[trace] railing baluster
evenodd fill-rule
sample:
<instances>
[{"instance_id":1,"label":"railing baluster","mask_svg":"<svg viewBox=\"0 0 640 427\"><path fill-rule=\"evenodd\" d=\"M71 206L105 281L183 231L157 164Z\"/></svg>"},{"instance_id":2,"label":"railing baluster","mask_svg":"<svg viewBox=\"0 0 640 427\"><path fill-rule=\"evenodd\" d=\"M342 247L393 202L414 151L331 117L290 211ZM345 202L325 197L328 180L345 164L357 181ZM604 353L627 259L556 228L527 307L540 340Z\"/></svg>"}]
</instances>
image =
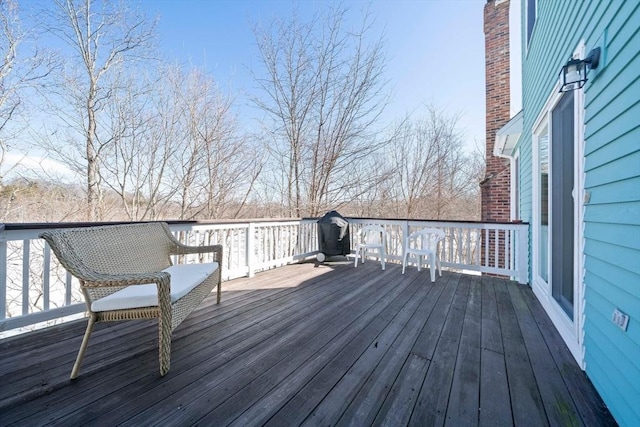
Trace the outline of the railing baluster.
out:
<instances>
[{"instance_id":1,"label":"railing baluster","mask_svg":"<svg viewBox=\"0 0 640 427\"><path fill-rule=\"evenodd\" d=\"M48 311L50 308L50 270L51 272L50 263L51 259L50 254L50 248L46 241L43 250L43 259L44 257L43 266L43 310Z\"/></svg>"},{"instance_id":2,"label":"railing baluster","mask_svg":"<svg viewBox=\"0 0 640 427\"><path fill-rule=\"evenodd\" d=\"M65 294L65 303L66 305L70 305L71 301L72 291L72 278L71 274L67 271L66 273Z\"/></svg>"},{"instance_id":3,"label":"railing baluster","mask_svg":"<svg viewBox=\"0 0 640 427\"><path fill-rule=\"evenodd\" d=\"M22 279L22 314L25 315L29 313L29 292L30 276L29 272L30 260L30 240L23 240Z\"/></svg>"},{"instance_id":4,"label":"railing baluster","mask_svg":"<svg viewBox=\"0 0 640 427\"><path fill-rule=\"evenodd\" d=\"M476 266L480 266L480 259L481 253L480 246L481 234L481 230L476 228L471 229L472 247L472 259L470 260L470 264Z\"/></svg>"},{"instance_id":5,"label":"railing baluster","mask_svg":"<svg viewBox=\"0 0 640 427\"><path fill-rule=\"evenodd\" d=\"M494 267L497 268L499 267L499 230L494 228Z\"/></svg>"},{"instance_id":6,"label":"railing baluster","mask_svg":"<svg viewBox=\"0 0 640 427\"><path fill-rule=\"evenodd\" d=\"M504 232L505 260L505 268L507 269L511 269L511 258L510 243L511 234L510 230L505 230Z\"/></svg>"},{"instance_id":7,"label":"railing baluster","mask_svg":"<svg viewBox=\"0 0 640 427\"><path fill-rule=\"evenodd\" d=\"M510 230L510 239L511 251L510 268L515 270L516 266L515 262L516 246L516 230Z\"/></svg>"},{"instance_id":8,"label":"railing baluster","mask_svg":"<svg viewBox=\"0 0 640 427\"><path fill-rule=\"evenodd\" d=\"M4 224L0 230L1 237L0 235L0 319L5 319L7 315L7 305L6 301L7 295L6 291L7 289L7 242L4 238L4 234L2 231Z\"/></svg>"},{"instance_id":9,"label":"railing baluster","mask_svg":"<svg viewBox=\"0 0 640 427\"><path fill-rule=\"evenodd\" d=\"M472 250L471 245L471 231L468 227L466 230L466 241L465 245L467 250L467 252L465 260L465 264L471 263L471 254Z\"/></svg>"},{"instance_id":10,"label":"railing baluster","mask_svg":"<svg viewBox=\"0 0 640 427\"><path fill-rule=\"evenodd\" d=\"M246 235L246 259L248 270L248 277L254 277L254 268L255 263L254 254L254 247L255 227L254 223L249 223Z\"/></svg>"},{"instance_id":11,"label":"railing baluster","mask_svg":"<svg viewBox=\"0 0 640 427\"><path fill-rule=\"evenodd\" d=\"M483 245L485 257L483 266L489 266L489 251L490 245L489 234L489 230L485 228L484 233L484 245Z\"/></svg>"}]
</instances>

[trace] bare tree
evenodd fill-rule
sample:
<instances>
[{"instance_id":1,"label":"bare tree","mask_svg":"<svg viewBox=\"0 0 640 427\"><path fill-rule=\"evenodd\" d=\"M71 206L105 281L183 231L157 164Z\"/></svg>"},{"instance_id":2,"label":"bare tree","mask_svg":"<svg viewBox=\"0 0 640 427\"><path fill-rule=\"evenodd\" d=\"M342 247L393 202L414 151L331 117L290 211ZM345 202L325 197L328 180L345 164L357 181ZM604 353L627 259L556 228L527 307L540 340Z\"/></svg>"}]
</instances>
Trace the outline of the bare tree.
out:
<instances>
[{"instance_id":1,"label":"bare tree","mask_svg":"<svg viewBox=\"0 0 640 427\"><path fill-rule=\"evenodd\" d=\"M477 164L464 150L462 136L458 128L459 117L455 115L448 115L431 104L423 117L406 119L398 128L387 156L395 173L385 181L387 192L394 195L388 201L396 216L412 218L445 219L475 219L469 202L477 195L477 181L473 171Z\"/></svg>"},{"instance_id":2,"label":"bare tree","mask_svg":"<svg viewBox=\"0 0 640 427\"><path fill-rule=\"evenodd\" d=\"M13 116L20 103L17 91L17 85L9 83L10 75L14 68L17 54L17 47L19 43L18 26L18 21L15 3L10 1L0 1L0 112L0 166L4 163L7 148L6 143L2 135L3 131ZM2 180L0 180L0 189L2 184Z\"/></svg>"},{"instance_id":3,"label":"bare tree","mask_svg":"<svg viewBox=\"0 0 640 427\"><path fill-rule=\"evenodd\" d=\"M109 132L112 136L112 142L104 149L100 165L100 178L102 183L113 192L117 200L117 206L113 210L115 214L123 215L130 220L156 219L167 213L164 211L177 191L164 184L170 162L181 142L180 133L176 128L175 107L175 99L160 88L164 87L161 81L141 73L134 81L125 73L118 73L120 91L115 93L105 112L108 118Z\"/></svg>"},{"instance_id":4,"label":"bare tree","mask_svg":"<svg viewBox=\"0 0 640 427\"><path fill-rule=\"evenodd\" d=\"M174 98L174 105L178 108L179 126L185 139L175 154L172 172L174 179L172 186L179 190L176 195L180 205L180 218L189 219L200 217L210 218L237 217L246 201L262 168L262 162L257 152L239 132L237 128L235 115L232 111L233 98L221 91L210 76L195 68L186 73L179 69L175 69L170 73L166 73Z\"/></svg>"},{"instance_id":5,"label":"bare tree","mask_svg":"<svg viewBox=\"0 0 640 427\"><path fill-rule=\"evenodd\" d=\"M186 70L179 66L167 66L159 69L156 80L145 83L141 74L135 82L125 78L117 86L121 88L112 98L107 108L109 131L113 141L103 149L100 176L104 186L110 188L128 219L150 219L169 217L184 219L238 217L262 168L257 153L238 132L232 108L233 99L218 88L212 77L196 68Z\"/></svg>"},{"instance_id":6,"label":"bare tree","mask_svg":"<svg viewBox=\"0 0 640 427\"><path fill-rule=\"evenodd\" d=\"M125 2L112 2L96 0L53 0L53 7L44 12L47 31L56 36L66 47L64 53L71 52L67 62L57 94L70 104L72 110L62 113L61 121L71 129L71 133L48 140L47 149L56 151L59 158L86 177L87 207L87 219L94 220L101 218L100 204L102 196L100 181L100 168L103 152L113 141L113 135L103 131L103 127L109 128L103 116L105 108L119 88L113 85L119 80L110 77L119 67L131 66L138 60L147 58L147 50L151 45L155 31L155 22L148 20ZM59 140L66 136L66 145ZM60 102L55 104L60 109Z\"/></svg>"},{"instance_id":7,"label":"bare tree","mask_svg":"<svg viewBox=\"0 0 640 427\"><path fill-rule=\"evenodd\" d=\"M362 25L359 29L346 29L345 8L339 8L322 17L303 23L295 13L289 21L274 21L268 28L254 27L261 60L266 76L254 75L263 96L253 98L256 105L272 120L265 124L273 137L273 144L268 147L272 156L280 163L286 176L286 201L291 216L317 215L324 209L345 199L354 187L350 185L350 170L357 167L357 163L377 150L381 146L374 134L374 126L386 103L383 91L385 83L383 76L385 60L382 41L378 39L368 43L371 30L368 17L364 17Z\"/></svg>"},{"instance_id":8,"label":"bare tree","mask_svg":"<svg viewBox=\"0 0 640 427\"><path fill-rule=\"evenodd\" d=\"M16 144L23 126L17 124L16 118L24 109L26 100L38 81L47 76L55 64L51 56L40 50L27 47L29 41L33 39L32 35L22 29L18 13L17 2L10 0L0 0L0 167L5 165L6 156L12 145ZM4 176L0 174L0 189L4 186ZM15 165L3 170L4 175L14 169Z\"/></svg>"}]
</instances>

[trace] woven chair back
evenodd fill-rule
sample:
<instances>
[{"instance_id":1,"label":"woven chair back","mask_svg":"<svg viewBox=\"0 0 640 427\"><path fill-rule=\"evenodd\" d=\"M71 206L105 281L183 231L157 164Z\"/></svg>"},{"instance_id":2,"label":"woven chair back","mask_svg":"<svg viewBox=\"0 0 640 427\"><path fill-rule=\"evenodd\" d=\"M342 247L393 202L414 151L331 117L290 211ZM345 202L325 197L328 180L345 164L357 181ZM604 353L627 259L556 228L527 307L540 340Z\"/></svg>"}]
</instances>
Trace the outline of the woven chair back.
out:
<instances>
[{"instance_id":1,"label":"woven chair back","mask_svg":"<svg viewBox=\"0 0 640 427\"><path fill-rule=\"evenodd\" d=\"M56 238L64 241L65 251L73 251L86 267L98 273L109 274L124 274L156 272L168 267L171 263L169 258L171 243L170 239L161 223L149 223L145 224L131 224L58 230Z\"/></svg>"}]
</instances>

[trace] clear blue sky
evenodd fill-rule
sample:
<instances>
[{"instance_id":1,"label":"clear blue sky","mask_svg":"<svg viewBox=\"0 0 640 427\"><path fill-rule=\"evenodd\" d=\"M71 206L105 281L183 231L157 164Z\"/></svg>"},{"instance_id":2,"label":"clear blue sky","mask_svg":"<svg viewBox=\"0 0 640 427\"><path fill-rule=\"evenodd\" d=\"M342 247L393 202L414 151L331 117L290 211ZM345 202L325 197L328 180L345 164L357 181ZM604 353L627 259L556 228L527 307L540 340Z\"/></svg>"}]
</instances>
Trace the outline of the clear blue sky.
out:
<instances>
[{"instance_id":1,"label":"clear blue sky","mask_svg":"<svg viewBox=\"0 0 640 427\"><path fill-rule=\"evenodd\" d=\"M373 0L369 2L353 0L341 2L352 11L353 18L361 16L360 11L369 5L375 22L375 31L385 36L389 61L387 73L393 100L383 119L390 121L431 102L451 113L461 113L460 123L469 147L475 142L484 143L485 114L483 7L486 0ZM257 65L257 54L251 21L268 21L275 16L288 17L296 4L288 0L143 0L142 7L149 16L159 16L160 46L167 56L181 62L189 62L210 71L220 86L238 94L238 103L246 102L242 92L251 90L253 84L247 68ZM302 16L307 16L337 2L301 0L297 3Z\"/></svg>"}]
</instances>

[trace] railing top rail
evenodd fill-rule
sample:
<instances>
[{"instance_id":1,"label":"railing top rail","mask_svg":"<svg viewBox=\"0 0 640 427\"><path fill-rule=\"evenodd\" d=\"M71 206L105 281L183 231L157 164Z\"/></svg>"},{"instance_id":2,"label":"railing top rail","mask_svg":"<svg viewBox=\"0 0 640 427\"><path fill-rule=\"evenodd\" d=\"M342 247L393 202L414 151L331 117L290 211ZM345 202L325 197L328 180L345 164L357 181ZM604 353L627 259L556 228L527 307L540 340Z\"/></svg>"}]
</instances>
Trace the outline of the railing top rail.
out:
<instances>
[{"instance_id":1,"label":"railing top rail","mask_svg":"<svg viewBox=\"0 0 640 427\"><path fill-rule=\"evenodd\" d=\"M348 220L367 221L397 221L418 222L441 223L449 223L472 224L484 224L507 225L529 225L529 223L520 221L502 222L489 222L483 221L461 220L451 220L447 219L441 220L432 219L388 218L364 217L344 217ZM307 221L319 220L321 217L303 217L302 220Z\"/></svg>"},{"instance_id":2,"label":"railing top rail","mask_svg":"<svg viewBox=\"0 0 640 427\"><path fill-rule=\"evenodd\" d=\"M185 225L189 226L206 225L221 225L234 224L259 223L282 222L300 221L302 218L268 218L248 219L201 220L165 220L143 221L118 221L96 222L62 222L56 223L52 222L46 223L0 223L0 231L4 230L9 231L16 231L36 229L48 229L71 228L110 225L129 224L155 222L165 222L171 225Z\"/></svg>"}]
</instances>

